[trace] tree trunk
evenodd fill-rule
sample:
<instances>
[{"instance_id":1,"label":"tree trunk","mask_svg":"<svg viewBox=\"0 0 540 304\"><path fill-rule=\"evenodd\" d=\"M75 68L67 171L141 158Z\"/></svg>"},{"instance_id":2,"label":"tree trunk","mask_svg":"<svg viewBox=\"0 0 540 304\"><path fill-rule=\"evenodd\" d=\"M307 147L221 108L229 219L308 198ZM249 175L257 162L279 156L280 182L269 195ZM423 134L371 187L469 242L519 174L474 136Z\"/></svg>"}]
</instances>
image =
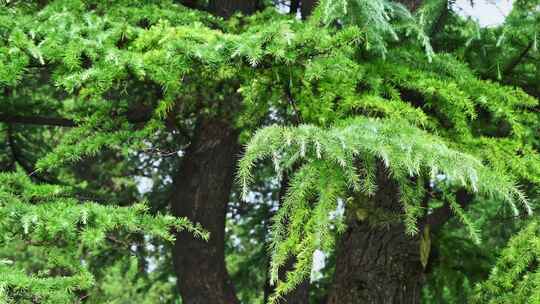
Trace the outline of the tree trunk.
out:
<instances>
[{"instance_id":1,"label":"tree trunk","mask_svg":"<svg viewBox=\"0 0 540 304\"><path fill-rule=\"evenodd\" d=\"M201 224L210 234L210 239L206 241L195 238L188 232L182 232L178 233L173 253L174 266L178 279L178 287L182 296L184 304L204 304L208 303L223 304L239 303L226 269L224 253L224 234L226 210L232 185L235 160L238 154L237 133L229 123L213 119L203 119L198 125L194 140L186 152L179 173L173 180L175 190L172 200L172 208L174 215L187 217L192 221Z\"/></svg>"},{"instance_id":2,"label":"tree trunk","mask_svg":"<svg viewBox=\"0 0 540 304\"><path fill-rule=\"evenodd\" d=\"M301 0L300 8L301 14L302 19L306 19L310 16L317 5L318 4L318 0Z\"/></svg>"},{"instance_id":3,"label":"tree trunk","mask_svg":"<svg viewBox=\"0 0 540 304\"><path fill-rule=\"evenodd\" d=\"M333 284L328 299L328 304L353 304L368 303L372 304L419 303L421 290L424 277L424 270L420 260L420 238L407 236L403 223L396 222L391 225L377 225L367 220L361 221L352 209L347 209L348 228L339 242L336 257L336 265ZM372 205L385 212L401 213L401 204L398 198L399 190L396 184L388 179L383 169L379 169L377 179L379 190L371 200Z\"/></svg>"},{"instance_id":4,"label":"tree trunk","mask_svg":"<svg viewBox=\"0 0 540 304\"><path fill-rule=\"evenodd\" d=\"M198 1L196 0L182 0L180 1L179 1L182 5L188 7L188 8L197 9L200 7Z\"/></svg>"},{"instance_id":5,"label":"tree trunk","mask_svg":"<svg viewBox=\"0 0 540 304\"><path fill-rule=\"evenodd\" d=\"M226 268L224 251L225 237L225 219L234 175L236 159L239 152L238 133L233 128L229 115L230 109L217 109L219 118L204 118L198 123L193 140L185 154L177 175L173 180L175 192L171 200L172 210L175 216L186 217L192 221L200 224L211 234L208 242L194 238L190 232L178 232L173 251L173 259L178 285L184 304L234 304L239 302ZM209 0L207 9L210 13L227 18L238 12L251 15L257 7L259 0ZM234 108L241 100L235 96L227 106ZM193 6L199 2L184 0Z\"/></svg>"},{"instance_id":6,"label":"tree trunk","mask_svg":"<svg viewBox=\"0 0 540 304\"><path fill-rule=\"evenodd\" d=\"M334 281L328 300L329 304L385 303L400 304L408 303L413 304L420 302L420 296L423 280L423 268L420 262L419 247L419 242L417 238L411 239L405 233L402 225L396 225L389 228L374 228L365 223L360 223L355 220L349 226L341 241L336 262Z\"/></svg>"},{"instance_id":7,"label":"tree trunk","mask_svg":"<svg viewBox=\"0 0 540 304\"><path fill-rule=\"evenodd\" d=\"M283 299L278 303L287 304L308 304L309 302L310 277L308 277L293 290L289 293L283 296ZM297 260L291 257L287 262L284 268L284 271L280 273L280 277L285 277L287 271L294 269L294 264Z\"/></svg>"}]
</instances>

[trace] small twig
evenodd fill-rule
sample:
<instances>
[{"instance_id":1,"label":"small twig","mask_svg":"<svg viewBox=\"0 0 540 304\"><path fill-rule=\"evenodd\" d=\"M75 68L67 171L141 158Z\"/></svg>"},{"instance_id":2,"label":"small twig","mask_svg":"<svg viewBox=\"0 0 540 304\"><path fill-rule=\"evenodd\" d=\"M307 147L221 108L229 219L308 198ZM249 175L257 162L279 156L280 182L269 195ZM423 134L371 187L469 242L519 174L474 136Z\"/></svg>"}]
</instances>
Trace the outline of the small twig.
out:
<instances>
[{"instance_id":1,"label":"small twig","mask_svg":"<svg viewBox=\"0 0 540 304\"><path fill-rule=\"evenodd\" d=\"M183 150L169 151L163 151L156 148L147 148L149 149L145 149L142 151L149 153L164 157L167 157L175 155L179 155L177 154Z\"/></svg>"}]
</instances>

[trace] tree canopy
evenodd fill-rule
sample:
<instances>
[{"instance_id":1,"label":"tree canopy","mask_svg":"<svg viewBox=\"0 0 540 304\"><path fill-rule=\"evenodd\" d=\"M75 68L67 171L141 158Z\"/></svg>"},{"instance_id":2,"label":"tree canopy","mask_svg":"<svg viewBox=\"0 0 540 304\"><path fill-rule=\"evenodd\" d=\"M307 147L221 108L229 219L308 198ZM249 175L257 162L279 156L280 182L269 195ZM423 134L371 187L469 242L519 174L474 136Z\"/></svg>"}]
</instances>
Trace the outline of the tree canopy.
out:
<instances>
[{"instance_id":1,"label":"tree canopy","mask_svg":"<svg viewBox=\"0 0 540 304\"><path fill-rule=\"evenodd\" d=\"M454 1L321 0L283 1L228 0L194 1L151 0L141 1L56 0L48 1L10 1L0 2L0 176L0 302L5 303L413 303L540 303L538 272L538 223L535 211L540 183L539 54L537 43L540 15L539 0L517 0L502 26L484 28L454 12ZM316 256L324 256L324 267L317 267Z\"/></svg>"}]
</instances>

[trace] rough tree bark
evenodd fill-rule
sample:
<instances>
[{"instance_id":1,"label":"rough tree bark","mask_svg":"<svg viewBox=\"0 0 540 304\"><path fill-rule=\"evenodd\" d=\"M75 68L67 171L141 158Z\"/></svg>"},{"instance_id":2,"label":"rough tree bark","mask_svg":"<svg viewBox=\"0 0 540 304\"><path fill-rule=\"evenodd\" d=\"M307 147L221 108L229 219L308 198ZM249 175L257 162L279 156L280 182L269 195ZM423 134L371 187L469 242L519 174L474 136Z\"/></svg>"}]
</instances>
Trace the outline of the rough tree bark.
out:
<instances>
[{"instance_id":1,"label":"rough tree bark","mask_svg":"<svg viewBox=\"0 0 540 304\"><path fill-rule=\"evenodd\" d=\"M424 279L424 269L420 260L420 239L419 235L412 237L407 235L403 223L383 226L376 226L366 221L359 220L353 210L346 210L348 228L338 243L336 255L336 264L333 284L327 299L327 304L354 304L358 303L389 304L413 304L420 303L421 291ZM395 182L388 179L387 174L382 167L378 170L377 182L379 189L375 196L371 199L372 204L387 212L400 213L399 190ZM423 0L398 0L412 12L416 11L422 4ZM446 217L436 223L439 225L448 219L449 215Z\"/></svg>"},{"instance_id":2,"label":"rough tree bark","mask_svg":"<svg viewBox=\"0 0 540 304\"><path fill-rule=\"evenodd\" d=\"M174 267L177 277L177 283L184 304L234 304L239 302L226 268L224 251L226 210L229 199L234 175L236 159L239 152L238 133L233 127L226 109L215 109L218 114L212 118L203 118L197 124L194 137L189 147L185 152L181 166L173 181L174 191L171 201L172 210L175 216L185 216L194 222L199 223L211 234L208 242L194 238L190 233L182 232L178 233L173 252ZM206 10L213 14L227 18L236 12L247 14L253 13L257 6L258 0L209 0ZM233 107L240 102L235 96L227 106ZM193 7L195 1L185 0Z\"/></svg>"},{"instance_id":3,"label":"rough tree bark","mask_svg":"<svg viewBox=\"0 0 540 304\"><path fill-rule=\"evenodd\" d=\"M419 303L424 271L420 259L420 238L407 236L403 223L398 223L378 226L365 220L359 219L353 209L348 209L347 214L348 228L339 241L336 256L336 266L333 284L328 299L327 304L394 303L404 304L409 303ZM385 212L400 213L402 209L399 199L399 190L396 183L388 179L387 174L384 169L378 169L377 180L380 189L370 200L370 204Z\"/></svg>"},{"instance_id":4,"label":"rough tree bark","mask_svg":"<svg viewBox=\"0 0 540 304\"><path fill-rule=\"evenodd\" d=\"M186 152L178 174L174 179L174 193L172 199L172 210L175 215L187 217L194 222L200 223L210 234L210 239L206 241L195 238L188 232L182 232L178 234L173 253L174 268L178 278L178 287L185 304L203 304L208 303L225 304L238 303L234 288L226 270L224 253L225 221L226 211L232 184L236 158L238 154L238 133L231 127L229 122L205 118L198 124L194 140Z\"/></svg>"}]
</instances>

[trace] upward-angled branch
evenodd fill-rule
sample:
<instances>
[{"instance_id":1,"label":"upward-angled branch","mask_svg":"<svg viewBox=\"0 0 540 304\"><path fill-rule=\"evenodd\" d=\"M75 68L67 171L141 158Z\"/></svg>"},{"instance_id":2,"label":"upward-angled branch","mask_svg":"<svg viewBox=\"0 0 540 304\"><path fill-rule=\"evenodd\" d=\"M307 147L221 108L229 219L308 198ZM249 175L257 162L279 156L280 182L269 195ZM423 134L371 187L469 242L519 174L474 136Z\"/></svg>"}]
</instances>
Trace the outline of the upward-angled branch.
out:
<instances>
[{"instance_id":1,"label":"upward-angled branch","mask_svg":"<svg viewBox=\"0 0 540 304\"><path fill-rule=\"evenodd\" d=\"M534 45L534 41L532 39L525 48L515 57L513 59L505 68L503 72L504 77L507 77L519 64L528 53Z\"/></svg>"},{"instance_id":2,"label":"upward-angled branch","mask_svg":"<svg viewBox=\"0 0 540 304\"><path fill-rule=\"evenodd\" d=\"M15 140L12 127L8 125L6 134L7 140L11 153L12 158L15 164L19 164L26 173L37 181L42 182L52 182L50 180L41 176L42 175L35 174L34 175L35 171L32 166L26 162L22 154L22 152L18 147Z\"/></svg>"},{"instance_id":3,"label":"upward-angled branch","mask_svg":"<svg viewBox=\"0 0 540 304\"><path fill-rule=\"evenodd\" d=\"M438 15L429 32L429 37L431 38L442 30L448 19L450 12L451 9L448 1L445 1L444 5L442 5L441 9Z\"/></svg>"}]
</instances>

